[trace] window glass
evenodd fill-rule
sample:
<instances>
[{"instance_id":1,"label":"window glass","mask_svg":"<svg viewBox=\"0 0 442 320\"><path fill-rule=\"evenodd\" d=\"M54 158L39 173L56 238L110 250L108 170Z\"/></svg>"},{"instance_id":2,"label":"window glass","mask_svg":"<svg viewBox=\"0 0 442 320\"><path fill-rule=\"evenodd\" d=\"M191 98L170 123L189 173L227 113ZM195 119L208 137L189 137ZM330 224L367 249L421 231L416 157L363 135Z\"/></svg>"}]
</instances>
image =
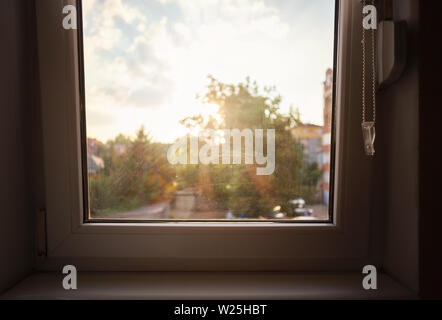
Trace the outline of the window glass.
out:
<instances>
[{"instance_id":1,"label":"window glass","mask_svg":"<svg viewBox=\"0 0 442 320\"><path fill-rule=\"evenodd\" d=\"M333 76L335 29L335 0L151 0L87 0L82 3L83 42L86 114L85 132L87 151L87 194L90 218L112 220L218 220L240 221L248 220L292 222L328 220L330 195Z\"/></svg>"}]
</instances>

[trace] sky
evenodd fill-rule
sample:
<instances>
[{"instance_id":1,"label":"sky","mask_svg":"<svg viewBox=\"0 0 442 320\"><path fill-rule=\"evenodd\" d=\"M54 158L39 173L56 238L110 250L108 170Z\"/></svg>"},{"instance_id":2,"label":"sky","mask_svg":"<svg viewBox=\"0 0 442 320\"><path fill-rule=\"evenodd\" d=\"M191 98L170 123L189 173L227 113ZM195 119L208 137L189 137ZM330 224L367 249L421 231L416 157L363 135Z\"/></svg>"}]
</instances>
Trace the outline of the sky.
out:
<instances>
[{"instance_id":1,"label":"sky","mask_svg":"<svg viewBox=\"0 0 442 320\"><path fill-rule=\"evenodd\" d=\"M196 99L196 95L204 93L210 74L221 82L236 84L245 80L248 76L261 86L275 86L277 91L282 97L281 112L288 112L291 105L299 109L302 121L323 125L323 105L322 86L327 68L333 67L334 23L334 0L83 0L87 135L105 142L121 133L132 137L142 124L155 141L170 142L187 133L186 129L179 124L180 119L201 113L205 117L216 114L217 105L204 105Z\"/></svg>"}]
</instances>

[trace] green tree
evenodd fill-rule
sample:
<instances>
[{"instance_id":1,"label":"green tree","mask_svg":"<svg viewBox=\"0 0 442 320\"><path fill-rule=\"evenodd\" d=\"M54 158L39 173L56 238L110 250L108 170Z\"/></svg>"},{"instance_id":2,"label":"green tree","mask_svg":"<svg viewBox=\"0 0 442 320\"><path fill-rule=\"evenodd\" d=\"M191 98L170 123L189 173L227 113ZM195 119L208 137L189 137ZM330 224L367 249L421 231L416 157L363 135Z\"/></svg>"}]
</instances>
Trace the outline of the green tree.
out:
<instances>
[{"instance_id":1,"label":"green tree","mask_svg":"<svg viewBox=\"0 0 442 320\"><path fill-rule=\"evenodd\" d=\"M298 195L301 189L299 187L302 183L299 169L303 164L302 148L293 137L291 130L294 126L300 123L299 113L293 112L286 114L280 112L281 98L273 87L266 87L261 91L256 83L247 78L246 81L237 85L225 84L209 76L210 81L205 94L199 97L203 102L218 105L221 118L221 122L216 122L213 118L203 127L207 129L275 129L276 135L276 166L274 174L269 176L256 176L256 165L211 165L209 171L210 181L213 186L205 196L217 202L220 209L231 209L237 216L246 214L250 217L264 216L270 212L274 206L281 205L285 211L289 210L288 201ZM201 117L184 118L183 123L190 127L203 124ZM187 174L194 173L198 169L187 166L182 169L189 168ZM184 172L179 171L178 176L185 176Z\"/></svg>"},{"instance_id":2,"label":"green tree","mask_svg":"<svg viewBox=\"0 0 442 320\"><path fill-rule=\"evenodd\" d=\"M106 167L100 172L89 176L89 187L90 209L93 215L102 212L116 212L131 209L150 202L170 199L174 191L175 169L168 164L166 157L167 145L152 142L143 126L137 131L135 139L131 139L122 135L117 136L114 140L109 141L99 149L98 153L103 159Z\"/></svg>"}]
</instances>

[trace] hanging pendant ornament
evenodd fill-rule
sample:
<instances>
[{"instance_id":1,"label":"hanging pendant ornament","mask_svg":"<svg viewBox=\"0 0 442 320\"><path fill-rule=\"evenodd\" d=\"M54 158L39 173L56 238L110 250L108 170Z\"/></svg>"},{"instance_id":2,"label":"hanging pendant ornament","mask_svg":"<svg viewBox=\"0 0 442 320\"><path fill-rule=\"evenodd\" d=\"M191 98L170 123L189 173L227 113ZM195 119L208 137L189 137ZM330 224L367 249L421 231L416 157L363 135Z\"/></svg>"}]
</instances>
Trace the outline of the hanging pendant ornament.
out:
<instances>
[{"instance_id":1,"label":"hanging pendant ornament","mask_svg":"<svg viewBox=\"0 0 442 320\"><path fill-rule=\"evenodd\" d=\"M371 121L369 122L366 121L362 122L362 129L363 135L364 147L365 151L368 156L374 156L375 152L374 146L375 138L375 123Z\"/></svg>"},{"instance_id":2,"label":"hanging pendant ornament","mask_svg":"<svg viewBox=\"0 0 442 320\"><path fill-rule=\"evenodd\" d=\"M366 30L364 26L362 28L362 125L361 123L363 138L364 148L366 155L370 156L374 156L375 152L374 144L376 135L375 131L376 111L376 70L375 45L375 38L376 36L374 27L372 29L371 36L372 58L372 92L373 94L372 99L373 121L366 121ZM367 1L363 0L363 7L366 7L366 2ZM372 5L374 6L374 1L372 1Z\"/></svg>"}]
</instances>

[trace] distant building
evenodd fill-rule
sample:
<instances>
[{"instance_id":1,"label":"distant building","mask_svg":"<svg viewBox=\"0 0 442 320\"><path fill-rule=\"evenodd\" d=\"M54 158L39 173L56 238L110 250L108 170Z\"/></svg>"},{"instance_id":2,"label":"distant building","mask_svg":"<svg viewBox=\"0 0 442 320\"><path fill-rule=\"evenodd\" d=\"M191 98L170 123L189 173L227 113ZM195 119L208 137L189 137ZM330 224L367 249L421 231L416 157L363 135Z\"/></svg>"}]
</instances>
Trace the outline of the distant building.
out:
<instances>
[{"instance_id":1,"label":"distant building","mask_svg":"<svg viewBox=\"0 0 442 320\"><path fill-rule=\"evenodd\" d=\"M87 157L88 173L91 174L95 174L102 170L104 167L104 163L103 159L98 156L97 157L98 149L102 144L99 140L91 138L87 138Z\"/></svg>"},{"instance_id":2,"label":"distant building","mask_svg":"<svg viewBox=\"0 0 442 320\"><path fill-rule=\"evenodd\" d=\"M323 202L328 205L329 201L330 168L331 135L332 119L333 78L333 72L331 68L326 71L326 79L324 82L324 93L323 97L324 101L324 124L322 140L322 152L323 154L322 159L323 183L322 187L323 191Z\"/></svg>"},{"instance_id":3,"label":"distant building","mask_svg":"<svg viewBox=\"0 0 442 320\"><path fill-rule=\"evenodd\" d=\"M95 174L102 170L104 167L104 163L103 159L99 157L94 155L88 154L87 158L88 166L88 173L91 174Z\"/></svg>"},{"instance_id":4,"label":"distant building","mask_svg":"<svg viewBox=\"0 0 442 320\"><path fill-rule=\"evenodd\" d=\"M101 146L103 143L96 139L92 138L87 138L87 150L88 154L92 155L96 155L98 150L99 146Z\"/></svg>"},{"instance_id":5,"label":"distant building","mask_svg":"<svg viewBox=\"0 0 442 320\"><path fill-rule=\"evenodd\" d=\"M318 166L322 164L323 160L322 158L323 154L322 142L323 136L323 127L317 125L311 124L301 124L292 129L292 133L295 138L303 145L303 149L305 160L310 163L317 162Z\"/></svg>"}]
</instances>

